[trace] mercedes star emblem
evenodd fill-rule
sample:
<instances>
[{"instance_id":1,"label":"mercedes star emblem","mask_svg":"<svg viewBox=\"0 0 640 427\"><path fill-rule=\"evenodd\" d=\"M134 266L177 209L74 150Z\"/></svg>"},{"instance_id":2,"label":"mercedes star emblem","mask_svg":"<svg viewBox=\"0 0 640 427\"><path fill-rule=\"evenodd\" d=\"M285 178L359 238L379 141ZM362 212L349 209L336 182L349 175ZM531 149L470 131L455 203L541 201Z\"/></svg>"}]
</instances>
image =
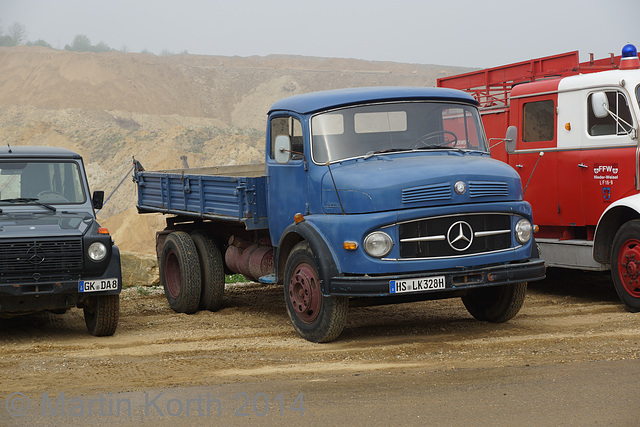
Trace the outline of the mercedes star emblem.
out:
<instances>
[{"instance_id":1,"label":"mercedes star emblem","mask_svg":"<svg viewBox=\"0 0 640 427\"><path fill-rule=\"evenodd\" d=\"M447 233L447 240L451 248L457 251L461 252L467 250L471 245L473 241L473 231L471 226L467 222L463 221L458 221L452 224Z\"/></svg>"},{"instance_id":2,"label":"mercedes star emblem","mask_svg":"<svg viewBox=\"0 0 640 427\"><path fill-rule=\"evenodd\" d=\"M33 265L38 265L43 263L46 257L44 252L41 247L40 247L35 244L29 248L27 252L27 260Z\"/></svg>"}]
</instances>

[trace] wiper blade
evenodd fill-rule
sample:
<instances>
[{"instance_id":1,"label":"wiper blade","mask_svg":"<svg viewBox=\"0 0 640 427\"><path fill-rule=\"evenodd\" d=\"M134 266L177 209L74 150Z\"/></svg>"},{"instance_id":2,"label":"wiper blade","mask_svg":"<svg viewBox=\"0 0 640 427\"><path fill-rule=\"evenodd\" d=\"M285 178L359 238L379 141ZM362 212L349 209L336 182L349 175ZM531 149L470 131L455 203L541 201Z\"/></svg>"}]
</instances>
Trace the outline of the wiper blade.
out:
<instances>
[{"instance_id":1,"label":"wiper blade","mask_svg":"<svg viewBox=\"0 0 640 427\"><path fill-rule=\"evenodd\" d=\"M462 149L457 147L452 147L448 145L431 145L429 146L424 146L416 148L414 149L417 150L424 150L437 149L450 150L454 150L459 152L466 151Z\"/></svg>"},{"instance_id":2,"label":"wiper blade","mask_svg":"<svg viewBox=\"0 0 640 427\"><path fill-rule=\"evenodd\" d=\"M33 203L40 206L44 207L54 212L56 212L57 209L53 206L40 202L39 199L35 198L24 198L20 197L22 198L1 199L0 202L23 204Z\"/></svg>"},{"instance_id":3,"label":"wiper blade","mask_svg":"<svg viewBox=\"0 0 640 427\"><path fill-rule=\"evenodd\" d=\"M375 151L370 151L366 153L363 157L366 159L379 154L383 154L387 153L405 151L410 151L410 149L404 148L389 148L387 149Z\"/></svg>"}]
</instances>

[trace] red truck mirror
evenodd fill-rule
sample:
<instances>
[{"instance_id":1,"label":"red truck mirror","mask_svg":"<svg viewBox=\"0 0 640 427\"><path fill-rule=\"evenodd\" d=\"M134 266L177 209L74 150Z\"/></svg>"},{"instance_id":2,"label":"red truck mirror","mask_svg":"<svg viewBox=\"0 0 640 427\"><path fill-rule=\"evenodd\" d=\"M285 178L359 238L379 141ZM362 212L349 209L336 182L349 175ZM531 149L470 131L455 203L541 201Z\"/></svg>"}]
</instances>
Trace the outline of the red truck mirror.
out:
<instances>
[{"instance_id":1,"label":"red truck mirror","mask_svg":"<svg viewBox=\"0 0 640 427\"><path fill-rule=\"evenodd\" d=\"M507 153L511 154L515 152L517 137L517 127L515 126L509 126L506 133L505 142L505 146Z\"/></svg>"},{"instance_id":2,"label":"red truck mirror","mask_svg":"<svg viewBox=\"0 0 640 427\"><path fill-rule=\"evenodd\" d=\"M598 118L606 118L609 114L609 105L607 97L605 92L596 92L591 95L591 104L594 115Z\"/></svg>"}]
</instances>

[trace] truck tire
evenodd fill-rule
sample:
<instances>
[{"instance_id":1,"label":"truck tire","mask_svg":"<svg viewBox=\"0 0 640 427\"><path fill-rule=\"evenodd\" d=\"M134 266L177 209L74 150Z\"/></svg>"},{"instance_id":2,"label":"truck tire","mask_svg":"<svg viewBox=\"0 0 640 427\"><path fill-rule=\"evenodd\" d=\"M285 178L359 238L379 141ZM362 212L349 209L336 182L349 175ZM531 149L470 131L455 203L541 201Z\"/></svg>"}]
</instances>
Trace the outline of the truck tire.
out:
<instances>
[{"instance_id":1,"label":"truck tire","mask_svg":"<svg viewBox=\"0 0 640 427\"><path fill-rule=\"evenodd\" d=\"M201 283L200 266L196 246L188 233L181 231L174 231L167 236L162 249L159 268L160 280L163 285L166 297L171 308L178 313L192 314L198 310L201 292Z\"/></svg>"},{"instance_id":2,"label":"truck tire","mask_svg":"<svg viewBox=\"0 0 640 427\"><path fill-rule=\"evenodd\" d=\"M110 336L114 334L118 325L119 315L119 294L112 295L103 295L90 297L84 307L84 318L87 329L90 334L96 336Z\"/></svg>"},{"instance_id":3,"label":"truck tire","mask_svg":"<svg viewBox=\"0 0 640 427\"><path fill-rule=\"evenodd\" d=\"M499 323L505 322L511 319L520 311L525 299L527 286L527 282L520 282L522 283L511 284L471 290L468 294L461 298L466 308L471 315L478 320Z\"/></svg>"},{"instance_id":4,"label":"truck tire","mask_svg":"<svg viewBox=\"0 0 640 427\"><path fill-rule=\"evenodd\" d=\"M640 312L640 220L632 220L622 225L616 234L613 241L611 259L611 270L614 287L619 297L629 312Z\"/></svg>"},{"instance_id":5,"label":"truck tire","mask_svg":"<svg viewBox=\"0 0 640 427\"><path fill-rule=\"evenodd\" d=\"M339 336L345 326L349 302L347 297L327 297L322 295L318 270L312 251L306 242L300 242L294 246L286 262L284 281L284 291L287 311L293 327L300 336L312 342L330 342Z\"/></svg>"},{"instance_id":6,"label":"truck tire","mask_svg":"<svg viewBox=\"0 0 640 427\"><path fill-rule=\"evenodd\" d=\"M214 242L209 238L205 232L199 230L189 233L196 247L200 265L201 283L201 292L199 308L204 310L215 311L221 307L224 293L225 281L224 265L220 251Z\"/></svg>"}]
</instances>

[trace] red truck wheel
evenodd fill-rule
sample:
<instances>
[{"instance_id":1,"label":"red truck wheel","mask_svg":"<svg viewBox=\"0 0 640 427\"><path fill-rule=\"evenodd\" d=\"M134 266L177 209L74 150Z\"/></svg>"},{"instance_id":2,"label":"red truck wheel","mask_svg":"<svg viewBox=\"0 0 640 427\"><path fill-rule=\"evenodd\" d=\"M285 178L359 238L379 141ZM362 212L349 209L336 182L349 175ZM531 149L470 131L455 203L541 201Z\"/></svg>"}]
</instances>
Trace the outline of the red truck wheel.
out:
<instances>
[{"instance_id":1,"label":"red truck wheel","mask_svg":"<svg viewBox=\"0 0 640 427\"><path fill-rule=\"evenodd\" d=\"M287 309L292 324L300 336L312 342L327 342L333 340L339 336L345 325L348 306L348 297L327 297L322 295L318 270L312 251L306 242L302 242L295 245L287 260L285 268L285 282L284 291Z\"/></svg>"},{"instance_id":2,"label":"red truck wheel","mask_svg":"<svg viewBox=\"0 0 640 427\"><path fill-rule=\"evenodd\" d=\"M615 289L618 295L628 311L633 312L640 312L640 220L634 220L626 223L618 230L613 241L611 260L612 277Z\"/></svg>"},{"instance_id":3,"label":"red truck wheel","mask_svg":"<svg viewBox=\"0 0 640 427\"><path fill-rule=\"evenodd\" d=\"M220 251L214 242L207 236L206 232L200 230L189 233L197 250L201 272L201 293L199 307L204 310L217 311L221 306L224 292L225 282L224 265Z\"/></svg>"},{"instance_id":4,"label":"red truck wheel","mask_svg":"<svg viewBox=\"0 0 640 427\"><path fill-rule=\"evenodd\" d=\"M169 304L174 311L188 314L195 313L198 309L201 292L201 282L200 265L196 246L188 233L181 231L174 231L167 236L162 249L159 268L160 278Z\"/></svg>"},{"instance_id":5,"label":"red truck wheel","mask_svg":"<svg viewBox=\"0 0 640 427\"><path fill-rule=\"evenodd\" d=\"M462 297L462 300L469 313L478 320L499 323L505 322L511 319L520 311L525 299L527 286L527 282L476 289L471 290L468 294Z\"/></svg>"}]
</instances>

